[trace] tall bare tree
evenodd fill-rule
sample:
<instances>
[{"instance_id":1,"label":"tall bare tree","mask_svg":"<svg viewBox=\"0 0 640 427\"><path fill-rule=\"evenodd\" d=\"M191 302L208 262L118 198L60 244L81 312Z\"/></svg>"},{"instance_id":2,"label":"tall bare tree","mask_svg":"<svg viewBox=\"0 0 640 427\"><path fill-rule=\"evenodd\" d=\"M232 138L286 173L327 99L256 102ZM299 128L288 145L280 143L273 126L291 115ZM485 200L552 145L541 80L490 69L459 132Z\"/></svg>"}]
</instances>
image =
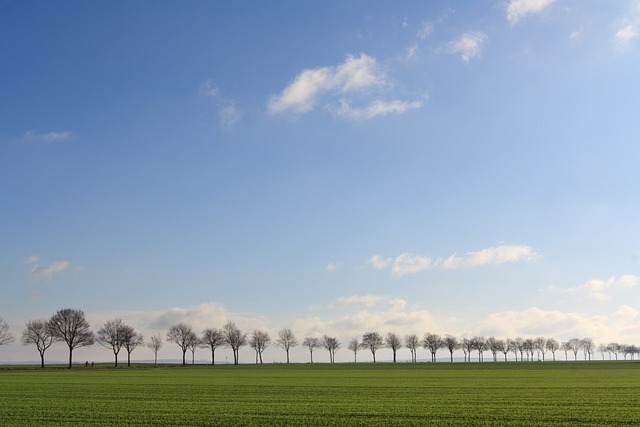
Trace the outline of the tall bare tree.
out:
<instances>
[{"instance_id":1,"label":"tall bare tree","mask_svg":"<svg viewBox=\"0 0 640 427\"><path fill-rule=\"evenodd\" d=\"M386 346L392 350L393 356L393 362L396 363L396 354L399 349L403 347L403 342L401 337L395 333L389 332L385 338L385 342Z\"/></svg>"},{"instance_id":2,"label":"tall bare tree","mask_svg":"<svg viewBox=\"0 0 640 427\"><path fill-rule=\"evenodd\" d=\"M538 360L540 360L540 354L541 356L542 354L542 358L541 360L544 361L546 352L548 350L546 346L547 340L543 337L536 337L533 341L533 347L535 351L536 351L538 356Z\"/></svg>"},{"instance_id":3,"label":"tall bare tree","mask_svg":"<svg viewBox=\"0 0 640 427\"><path fill-rule=\"evenodd\" d=\"M618 360L618 356L620 349L620 344L613 342L607 345L608 350L615 355L615 360Z\"/></svg>"},{"instance_id":4,"label":"tall bare tree","mask_svg":"<svg viewBox=\"0 0 640 427\"><path fill-rule=\"evenodd\" d=\"M384 347L384 342L382 336L377 332L368 332L363 335L362 340L362 346L370 350L373 358L373 362L376 363L376 352L380 349Z\"/></svg>"},{"instance_id":5,"label":"tall bare tree","mask_svg":"<svg viewBox=\"0 0 640 427\"><path fill-rule=\"evenodd\" d=\"M553 361L555 361L555 353L560 347L560 343L556 340L553 338L548 338L545 345L548 350L551 351L553 357Z\"/></svg>"},{"instance_id":6,"label":"tall bare tree","mask_svg":"<svg viewBox=\"0 0 640 427\"><path fill-rule=\"evenodd\" d=\"M56 341L61 341L65 342L69 349L69 363L68 368L71 369L72 365L72 354L74 349L87 346L93 345L95 341L94 335L90 328L89 324L85 317L85 313L81 310L73 309L62 309L55 313L49 321L52 333Z\"/></svg>"},{"instance_id":7,"label":"tall bare tree","mask_svg":"<svg viewBox=\"0 0 640 427\"><path fill-rule=\"evenodd\" d=\"M431 361L436 363L436 356L437 350L443 347L444 343L442 339L438 334L426 333L422 341L423 347L430 350L431 356Z\"/></svg>"},{"instance_id":8,"label":"tall bare tree","mask_svg":"<svg viewBox=\"0 0 640 427\"><path fill-rule=\"evenodd\" d=\"M339 340L335 337L330 337L326 335L322 337L322 346L327 349L330 355L330 363L335 363L335 355L336 351L340 348L341 344Z\"/></svg>"},{"instance_id":9,"label":"tall bare tree","mask_svg":"<svg viewBox=\"0 0 640 427\"><path fill-rule=\"evenodd\" d=\"M271 339L268 333L264 331L258 330L254 330L251 336L249 343L250 347L254 349L256 354L256 364L259 362L261 365L263 363L262 356L263 351L265 350L271 341Z\"/></svg>"},{"instance_id":10,"label":"tall bare tree","mask_svg":"<svg viewBox=\"0 0 640 427\"><path fill-rule=\"evenodd\" d=\"M193 336L193 338L189 344L188 348L192 355L192 365L195 365L195 352L197 348L201 346L201 341L200 339L194 331Z\"/></svg>"},{"instance_id":11,"label":"tall bare tree","mask_svg":"<svg viewBox=\"0 0 640 427\"><path fill-rule=\"evenodd\" d=\"M161 334L157 334L152 336L151 337L148 343L146 344L148 348L152 350L154 354L154 367L157 367L158 352L163 346L163 340Z\"/></svg>"},{"instance_id":12,"label":"tall bare tree","mask_svg":"<svg viewBox=\"0 0 640 427\"><path fill-rule=\"evenodd\" d=\"M594 350L595 345L593 340L590 338L585 338L581 340L581 347L583 350L585 355L585 359L586 361L588 356L588 360L591 360L592 353Z\"/></svg>"},{"instance_id":13,"label":"tall bare tree","mask_svg":"<svg viewBox=\"0 0 640 427\"><path fill-rule=\"evenodd\" d=\"M572 338L567 342L568 344L569 349L574 353L574 360L577 361L577 354L580 349L581 349L582 343L580 339L576 338Z\"/></svg>"},{"instance_id":14,"label":"tall bare tree","mask_svg":"<svg viewBox=\"0 0 640 427\"><path fill-rule=\"evenodd\" d=\"M232 349L234 357L234 364L238 366L239 360L239 348L247 344L247 333L243 333L233 322L229 322L224 325L222 330L225 344Z\"/></svg>"},{"instance_id":15,"label":"tall bare tree","mask_svg":"<svg viewBox=\"0 0 640 427\"><path fill-rule=\"evenodd\" d=\"M0 319L0 345L4 345L12 343L15 340L14 336L10 333L8 324L1 316Z\"/></svg>"},{"instance_id":16,"label":"tall bare tree","mask_svg":"<svg viewBox=\"0 0 640 427\"><path fill-rule=\"evenodd\" d=\"M456 337L447 334L443 339L443 346L449 350L450 354L450 361L453 362L453 355L454 351L460 347L460 343Z\"/></svg>"},{"instance_id":17,"label":"tall bare tree","mask_svg":"<svg viewBox=\"0 0 640 427\"><path fill-rule=\"evenodd\" d=\"M307 347L310 353L310 363L314 364L313 363L313 351L318 348L322 346L320 339L315 337L306 337L303 341L303 346Z\"/></svg>"},{"instance_id":18,"label":"tall bare tree","mask_svg":"<svg viewBox=\"0 0 640 427\"><path fill-rule=\"evenodd\" d=\"M473 349L478 351L478 361L481 362L483 361L483 355L485 351L486 351L488 347L487 344L487 340L482 336L476 336L471 339L471 340L473 344Z\"/></svg>"},{"instance_id":19,"label":"tall bare tree","mask_svg":"<svg viewBox=\"0 0 640 427\"><path fill-rule=\"evenodd\" d=\"M354 363L357 363L357 354L362 348L362 346L358 339L354 338L349 343L347 349L353 352L354 354Z\"/></svg>"},{"instance_id":20,"label":"tall bare tree","mask_svg":"<svg viewBox=\"0 0 640 427\"><path fill-rule=\"evenodd\" d=\"M181 348L182 352L182 366L186 366L186 353L194 341L197 340L197 337L190 325L181 322L175 325L171 326L167 335L167 341L177 344Z\"/></svg>"},{"instance_id":21,"label":"tall bare tree","mask_svg":"<svg viewBox=\"0 0 640 427\"><path fill-rule=\"evenodd\" d=\"M117 319L108 320L100 327L96 333L96 339L99 344L106 348L112 350L115 360L115 367L118 367L118 355L122 347L124 340L126 326L121 319L117 318Z\"/></svg>"},{"instance_id":22,"label":"tall bare tree","mask_svg":"<svg viewBox=\"0 0 640 427\"><path fill-rule=\"evenodd\" d=\"M420 340L416 334L405 335L404 341L406 346L410 351L411 353L411 361L416 363L417 359L417 350L420 346Z\"/></svg>"},{"instance_id":23,"label":"tall bare tree","mask_svg":"<svg viewBox=\"0 0 640 427\"><path fill-rule=\"evenodd\" d=\"M218 329L214 328L210 328L203 331L201 339L200 344L203 348L207 348L211 350L212 360L211 365L214 365L215 361L215 350L223 345L224 345L224 336L222 331Z\"/></svg>"},{"instance_id":24,"label":"tall bare tree","mask_svg":"<svg viewBox=\"0 0 640 427\"><path fill-rule=\"evenodd\" d=\"M136 331L132 326L126 325L124 329L124 335L122 345L127 352L127 366L131 367L131 353L139 346L144 344L144 338L142 334Z\"/></svg>"},{"instance_id":25,"label":"tall bare tree","mask_svg":"<svg viewBox=\"0 0 640 427\"><path fill-rule=\"evenodd\" d=\"M518 347L516 341L516 340L508 338L506 341L506 346L508 350L514 353L516 363L518 360Z\"/></svg>"},{"instance_id":26,"label":"tall bare tree","mask_svg":"<svg viewBox=\"0 0 640 427\"><path fill-rule=\"evenodd\" d=\"M284 328L286 329L281 329L278 333L278 337L276 341L277 345L281 347L285 350L287 363L290 363L289 353L290 349L300 344L292 330L288 328Z\"/></svg>"},{"instance_id":27,"label":"tall bare tree","mask_svg":"<svg viewBox=\"0 0 640 427\"><path fill-rule=\"evenodd\" d=\"M495 337L491 337L487 339L487 346L492 353L493 361L497 363L497 353L502 352L505 347L505 342L502 340ZM506 358L506 353L505 356Z\"/></svg>"},{"instance_id":28,"label":"tall bare tree","mask_svg":"<svg viewBox=\"0 0 640 427\"><path fill-rule=\"evenodd\" d=\"M45 351L52 345L55 340L51 332L51 329L47 321L43 320L28 320L26 324L21 336L21 340L24 345L35 344L41 359L41 367L45 368Z\"/></svg>"},{"instance_id":29,"label":"tall bare tree","mask_svg":"<svg viewBox=\"0 0 640 427\"><path fill-rule=\"evenodd\" d=\"M473 339L465 338L463 338L461 342L461 348L465 354L465 361L470 363L471 359L471 353L474 349L474 343Z\"/></svg>"}]
</instances>

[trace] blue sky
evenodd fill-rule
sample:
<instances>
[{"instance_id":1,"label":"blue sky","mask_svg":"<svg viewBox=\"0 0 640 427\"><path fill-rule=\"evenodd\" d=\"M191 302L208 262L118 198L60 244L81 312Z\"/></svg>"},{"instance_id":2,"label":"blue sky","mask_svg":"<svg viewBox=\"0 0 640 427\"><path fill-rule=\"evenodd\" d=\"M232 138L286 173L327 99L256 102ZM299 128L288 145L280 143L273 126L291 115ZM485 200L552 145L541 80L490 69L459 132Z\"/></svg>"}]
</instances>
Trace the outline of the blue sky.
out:
<instances>
[{"instance_id":1,"label":"blue sky","mask_svg":"<svg viewBox=\"0 0 640 427\"><path fill-rule=\"evenodd\" d=\"M104 320L119 316L149 336L183 320L198 330L234 321L245 330L292 328L299 337L327 334L339 336L344 343L366 331L501 336L591 337L598 342L640 340L640 242L639 169L640 5L639 1L495 0L471 2L121 2L3 2L0 8L0 313L17 335L27 319L47 317L63 307L84 309L96 330ZM0 349L0 361L33 359L35 350L15 344ZM110 352L95 345L78 357L110 359ZM180 356L169 344L161 352L165 358ZM51 352L64 359L63 347ZM240 358L253 359L248 348Z\"/></svg>"}]
</instances>

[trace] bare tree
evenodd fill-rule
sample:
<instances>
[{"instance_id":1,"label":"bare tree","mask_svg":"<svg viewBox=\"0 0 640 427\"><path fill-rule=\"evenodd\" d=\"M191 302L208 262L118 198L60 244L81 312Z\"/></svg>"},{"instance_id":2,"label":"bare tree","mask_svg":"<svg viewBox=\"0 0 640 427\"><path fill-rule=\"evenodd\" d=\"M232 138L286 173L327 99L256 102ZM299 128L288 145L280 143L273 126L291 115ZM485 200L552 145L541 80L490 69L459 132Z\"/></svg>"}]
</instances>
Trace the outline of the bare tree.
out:
<instances>
[{"instance_id":1,"label":"bare tree","mask_svg":"<svg viewBox=\"0 0 640 427\"><path fill-rule=\"evenodd\" d=\"M4 345L12 343L15 340L14 336L10 333L8 324L1 316L0 319L0 345Z\"/></svg>"},{"instance_id":2,"label":"bare tree","mask_svg":"<svg viewBox=\"0 0 640 427\"><path fill-rule=\"evenodd\" d=\"M177 344L181 348L182 352L182 366L186 366L186 353L192 344L194 340L197 340L197 337L190 325L183 323L178 323L178 324L171 326L167 335L167 341Z\"/></svg>"},{"instance_id":3,"label":"bare tree","mask_svg":"<svg viewBox=\"0 0 640 427\"><path fill-rule=\"evenodd\" d=\"M267 332L259 330L254 330L251 336L249 343L250 347L254 349L256 354L256 364L258 363L263 364L262 355L263 352L270 343L271 339Z\"/></svg>"},{"instance_id":4,"label":"bare tree","mask_svg":"<svg viewBox=\"0 0 640 427\"><path fill-rule=\"evenodd\" d=\"M454 351L460 347L460 343L457 338L451 335L446 335L443 339L443 346L449 350L450 354L450 361L453 362L453 355Z\"/></svg>"},{"instance_id":5,"label":"bare tree","mask_svg":"<svg viewBox=\"0 0 640 427\"><path fill-rule=\"evenodd\" d=\"M386 337L385 339L385 343L387 347L391 349L393 354L393 361L395 364L396 360L396 356L397 350L401 348L403 344L402 338L398 335L394 333L389 332Z\"/></svg>"},{"instance_id":6,"label":"bare tree","mask_svg":"<svg viewBox=\"0 0 640 427\"><path fill-rule=\"evenodd\" d=\"M234 357L234 364L238 366L239 360L239 348L246 345L247 339L247 333L241 332L239 328L233 322L229 322L224 325L222 330L225 344L232 349Z\"/></svg>"},{"instance_id":7,"label":"bare tree","mask_svg":"<svg viewBox=\"0 0 640 427\"><path fill-rule=\"evenodd\" d=\"M124 323L120 318L111 320L107 320L96 333L96 340L100 345L113 351L115 360L115 367L118 367L118 355L122 347L124 339L126 325Z\"/></svg>"},{"instance_id":8,"label":"bare tree","mask_svg":"<svg viewBox=\"0 0 640 427\"><path fill-rule=\"evenodd\" d=\"M561 343L562 350L565 352L565 361L569 360L568 359L568 351L572 350L571 349L571 345L568 340Z\"/></svg>"},{"instance_id":9,"label":"bare tree","mask_svg":"<svg viewBox=\"0 0 640 427\"><path fill-rule=\"evenodd\" d=\"M489 337L486 342L488 348L492 353L494 363L495 362L497 362L497 353L502 352L505 346L505 342L502 340L495 337Z\"/></svg>"},{"instance_id":10,"label":"bare tree","mask_svg":"<svg viewBox=\"0 0 640 427\"><path fill-rule=\"evenodd\" d=\"M618 354L620 350L620 346L618 343L612 342L607 345L607 347L611 353L612 353L615 355L615 359L617 362L618 358Z\"/></svg>"},{"instance_id":11,"label":"bare tree","mask_svg":"<svg viewBox=\"0 0 640 427\"><path fill-rule=\"evenodd\" d=\"M487 350L488 346L487 341L483 336L476 336L471 339L473 345L473 349L478 351L478 358L479 362L483 362L483 353Z\"/></svg>"},{"instance_id":12,"label":"bare tree","mask_svg":"<svg viewBox=\"0 0 640 427\"><path fill-rule=\"evenodd\" d=\"M508 350L514 353L516 363L518 360L518 348L517 341L510 338L506 340L506 346Z\"/></svg>"},{"instance_id":13,"label":"bare tree","mask_svg":"<svg viewBox=\"0 0 640 427\"><path fill-rule=\"evenodd\" d=\"M474 343L473 339L463 338L461 342L461 347L463 351L465 354L465 360L466 362L470 362L471 357L471 353L474 349Z\"/></svg>"},{"instance_id":14,"label":"bare tree","mask_svg":"<svg viewBox=\"0 0 640 427\"><path fill-rule=\"evenodd\" d=\"M555 353L560 347L560 343L556 340L553 338L549 338L546 342L546 348L550 351L551 351L553 357L553 361L555 361Z\"/></svg>"},{"instance_id":15,"label":"bare tree","mask_svg":"<svg viewBox=\"0 0 640 427\"><path fill-rule=\"evenodd\" d=\"M571 338L568 342L569 349L574 353L574 360L577 361L577 354L580 349L582 344L580 339L575 338Z\"/></svg>"},{"instance_id":16,"label":"bare tree","mask_svg":"<svg viewBox=\"0 0 640 427\"><path fill-rule=\"evenodd\" d=\"M123 346L127 352L127 366L131 367L131 353L139 346L144 344L144 338L142 334L138 332L132 327L127 325L125 328L124 333Z\"/></svg>"},{"instance_id":17,"label":"bare tree","mask_svg":"<svg viewBox=\"0 0 640 427\"><path fill-rule=\"evenodd\" d=\"M384 342L382 336L377 332L368 332L363 335L362 340L362 346L370 350L372 354L374 364L376 361L376 353L379 349L384 347Z\"/></svg>"},{"instance_id":18,"label":"bare tree","mask_svg":"<svg viewBox=\"0 0 640 427\"><path fill-rule=\"evenodd\" d=\"M145 345L153 351L154 355L154 367L157 367L158 351L162 348L163 344L162 336L160 334L156 334L151 337L149 342Z\"/></svg>"},{"instance_id":19,"label":"bare tree","mask_svg":"<svg viewBox=\"0 0 640 427\"><path fill-rule=\"evenodd\" d=\"M335 363L335 355L336 351L340 348L341 344L336 337L330 337L326 335L322 339L322 346L327 349L330 355L330 363Z\"/></svg>"},{"instance_id":20,"label":"bare tree","mask_svg":"<svg viewBox=\"0 0 640 427\"><path fill-rule=\"evenodd\" d=\"M95 338L85 317L85 313L81 310L73 309L62 309L52 316L49 322L52 334L56 341L64 341L69 349L69 363L68 368L71 369L72 365L72 354L74 349L94 344Z\"/></svg>"},{"instance_id":21,"label":"bare tree","mask_svg":"<svg viewBox=\"0 0 640 427\"><path fill-rule=\"evenodd\" d=\"M357 363L357 354L362 348L362 346L358 339L352 339L349 343L347 348L354 353L354 363Z\"/></svg>"},{"instance_id":22,"label":"bare tree","mask_svg":"<svg viewBox=\"0 0 640 427\"><path fill-rule=\"evenodd\" d=\"M534 344L533 339L529 338L524 340L523 345L524 350L526 355L527 355L527 360L533 360L533 356Z\"/></svg>"},{"instance_id":23,"label":"bare tree","mask_svg":"<svg viewBox=\"0 0 640 427\"><path fill-rule=\"evenodd\" d=\"M192 365L195 365L195 352L197 348L201 346L201 341L200 339L194 331L193 336L191 342L190 342L188 347L192 355Z\"/></svg>"},{"instance_id":24,"label":"bare tree","mask_svg":"<svg viewBox=\"0 0 640 427\"><path fill-rule=\"evenodd\" d=\"M26 324L21 336L21 340L24 345L35 344L41 359L41 367L45 368L45 361L44 356L45 352L53 343L55 341L50 329L48 322L44 320L28 320ZM0 324L2 321L0 318Z\"/></svg>"},{"instance_id":25,"label":"bare tree","mask_svg":"<svg viewBox=\"0 0 640 427\"><path fill-rule=\"evenodd\" d=\"M290 363L289 353L290 349L298 345L299 343L292 330L288 328L284 328L286 329L281 329L278 333L278 338L276 341L277 344L285 350L287 363Z\"/></svg>"},{"instance_id":26,"label":"bare tree","mask_svg":"<svg viewBox=\"0 0 640 427\"><path fill-rule=\"evenodd\" d=\"M523 362L524 360L524 354L523 354L525 350L525 341L522 337L518 337L513 340L513 342L515 347L518 351L520 354L520 361Z\"/></svg>"},{"instance_id":27,"label":"bare tree","mask_svg":"<svg viewBox=\"0 0 640 427\"><path fill-rule=\"evenodd\" d=\"M211 365L214 365L215 361L215 350L223 345L224 345L224 336L222 331L218 329L213 328L203 330L201 341L200 339L200 344L203 348L207 348L211 350L212 360Z\"/></svg>"},{"instance_id":28,"label":"bare tree","mask_svg":"<svg viewBox=\"0 0 640 427\"><path fill-rule=\"evenodd\" d=\"M320 339L313 337L306 337L303 341L302 345L308 348L310 353L310 363L314 364L313 363L313 351L318 348L322 346L321 345Z\"/></svg>"},{"instance_id":29,"label":"bare tree","mask_svg":"<svg viewBox=\"0 0 640 427\"><path fill-rule=\"evenodd\" d=\"M504 340L503 339L503 343L501 351L504 355L504 361L507 362L508 360L508 354L511 350L510 344L510 340L508 339Z\"/></svg>"},{"instance_id":30,"label":"bare tree","mask_svg":"<svg viewBox=\"0 0 640 427\"><path fill-rule=\"evenodd\" d=\"M420 346L420 341L417 335L415 334L412 334L405 336L404 340L406 347L410 350L411 354L411 361L413 362L417 362L417 350Z\"/></svg>"},{"instance_id":31,"label":"bare tree","mask_svg":"<svg viewBox=\"0 0 640 427\"><path fill-rule=\"evenodd\" d=\"M436 362L436 356L437 350L443 347L444 343L442 339L438 334L426 333L423 338L422 343L424 348L429 350L431 354L431 362Z\"/></svg>"},{"instance_id":32,"label":"bare tree","mask_svg":"<svg viewBox=\"0 0 640 427\"><path fill-rule=\"evenodd\" d=\"M588 360L591 360L591 356L595 346L594 341L590 338L583 338L580 343L585 355L585 359L586 361L588 356Z\"/></svg>"}]
</instances>

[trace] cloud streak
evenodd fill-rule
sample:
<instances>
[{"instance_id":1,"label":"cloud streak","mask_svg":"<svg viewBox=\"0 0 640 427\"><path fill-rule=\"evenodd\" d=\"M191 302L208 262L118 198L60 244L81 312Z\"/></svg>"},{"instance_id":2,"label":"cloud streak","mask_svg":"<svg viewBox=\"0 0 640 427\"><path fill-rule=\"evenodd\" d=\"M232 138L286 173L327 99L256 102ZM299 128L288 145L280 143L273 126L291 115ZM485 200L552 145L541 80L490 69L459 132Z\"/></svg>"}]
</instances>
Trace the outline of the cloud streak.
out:
<instances>
[{"instance_id":1,"label":"cloud streak","mask_svg":"<svg viewBox=\"0 0 640 427\"><path fill-rule=\"evenodd\" d=\"M26 260L31 266L29 274L32 279L37 279L49 281L55 276L53 275L62 274L69 267L70 263L69 261L56 261L52 263L45 267L41 267L39 258L36 256L31 256Z\"/></svg>"},{"instance_id":2,"label":"cloud streak","mask_svg":"<svg viewBox=\"0 0 640 427\"><path fill-rule=\"evenodd\" d=\"M529 15L538 14L551 5L556 0L510 0L506 8L506 20L513 26L519 22L523 18Z\"/></svg>"},{"instance_id":3,"label":"cloud streak","mask_svg":"<svg viewBox=\"0 0 640 427\"><path fill-rule=\"evenodd\" d=\"M23 140L26 141L51 142L60 142L65 141L70 139L75 135L70 131L52 131L45 133L38 133L34 130L29 130L23 134Z\"/></svg>"},{"instance_id":4,"label":"cloud streak","mask_svg":"<svg viewBox=\"0 0 640 427\"><path fill-rule=\"evenodd\" d=\"M465 62L469 62L473 59L480 57L482 51L488 40L488 36L483 32L477 31L475 32L468 32L461 35L447 44L446 51L451 54L456 54L460 55L461 60Z\"/></svg>"},{"instance_id":5,"label":"cloud streak","mask_svg":"<svg viewBox=\"0 0 640 427\"><path fill-rule=\"evenodd\" d=\"M428 256L424 255L418 255L407 252L401 254L396 257L384 258L382 254L373 255L368 261L374 270L381 270L391 266L391 274L397 277L401 277L407 274L412 274L434 268L438 268L450 270L500 264L533 260L538 256L537 252L529 246L523 245L498 245L498 246L486 248L478 251L468 252L461 256L454 254L443 260L439 258L435 260Z\"/></svg>"},{"instance_id":6,"label":"cloud streak","mask_svg":"<svg viewBox=\"0 0 640 427\"><path fill-rule=\"evenodd\" d=\"M212 99L216 103L219 125L223 128L229 130L233 128L242 118L244 114L241 110L236 107L234 100L226 98L222 96L219 89L215 84L212 79L208 80L199 87L199 93Z\"/></svg>"}]
</instances>

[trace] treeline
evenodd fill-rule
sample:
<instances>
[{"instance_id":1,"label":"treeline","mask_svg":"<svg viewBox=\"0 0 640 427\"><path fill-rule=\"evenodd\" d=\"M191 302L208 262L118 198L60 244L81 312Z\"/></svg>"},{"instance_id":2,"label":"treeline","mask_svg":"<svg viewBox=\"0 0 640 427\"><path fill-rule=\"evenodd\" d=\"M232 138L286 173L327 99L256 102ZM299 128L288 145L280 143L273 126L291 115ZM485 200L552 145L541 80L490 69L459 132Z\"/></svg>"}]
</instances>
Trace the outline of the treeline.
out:
<instances>
[{"instance_id":1,"label":"treeline","mask_svg":"<svg viewBox=\"0 0 640 427\"><path fill-rule=\"evenodd\" d=\"M290 350L300 344L307 349L312 363L315 350L320 349L328 350L330 363L335 363L335 355L342 345L338 338L325 335L321 337L305 337L301 343L290 328L280 329L274 342L267 331L259 330L244 333L232 322L228 322L221 328L209 328L198 334L187 323L179 323L170 327L165 337L157 333L146 341L141 333L118 318L105 321L96 332L92 331L82 310L62 309L46 320L28 320L19 337L23 345L34 345L40 355L41 367L45 367L45 352L53 343L64 342L69 350L69 368L71 368L74 349L98 343L113 353L115 366L118 367L118 357L123 348L127 354L127 363L130 367L132 351L142 346L148 347L154 354L154 365L157 365L158 353L166 341L178 345L182 352L182 364L185 365L187 352L191 352L191 363L195 365L195 352L199 347L211 351L211 364L215 364L215 350L225 346L232 350L234 364L239 364L239 349L248 345L255 353L255 363L261 363L264 350L274 343L286 352L286 363L290 363ZM557 352L564 352L564 360L578 360L579 353L586 360L593 360L595 352L600 352L603 360L608 355L609 360L618 360L621 354L626 360L640 354L638 346L614 343L595 345L591 338L574 338L563 342L543 337L505 339L479 336L459 339L451 335L426 334L421 338L414 334L403 336L390 332L384 336L377 332L367 332L360 337L350 340L346 348L351 351L356 363L358 353L363 350L370 351L375 363L377 350L385 348L392 350L394 363L401 348L410 350L411 362L417 362L418 349L428 349L432 362L436 362L438 350L447 350L453 363L455 351L463 351L465 362L470 362L477 351L477 361L484 361L484 353L491 353L493 362L503 359L507 362L509 354L513 354L515 361L545 361L550 357L555 361ZM10 333L8 323L0 317L0 346L15 342L15 337Z\"/></svg>"}]
</instances>

